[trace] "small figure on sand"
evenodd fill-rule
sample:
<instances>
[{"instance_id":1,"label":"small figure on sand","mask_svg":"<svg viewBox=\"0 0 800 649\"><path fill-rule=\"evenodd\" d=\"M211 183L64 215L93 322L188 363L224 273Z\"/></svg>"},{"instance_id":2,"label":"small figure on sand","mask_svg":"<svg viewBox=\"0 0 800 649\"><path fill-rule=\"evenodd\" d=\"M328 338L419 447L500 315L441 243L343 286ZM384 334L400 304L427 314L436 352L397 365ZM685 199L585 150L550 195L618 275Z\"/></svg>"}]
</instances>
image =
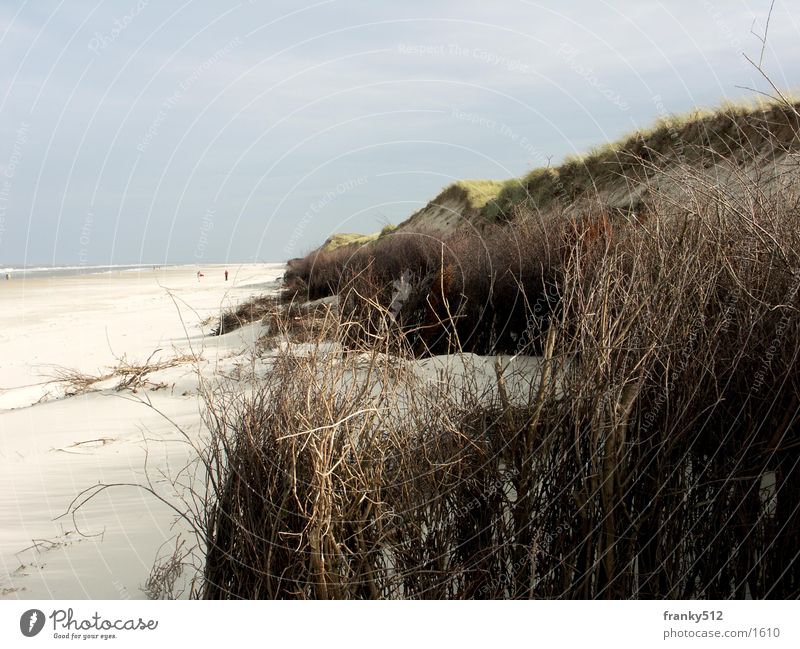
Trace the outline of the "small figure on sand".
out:
<instances>
[{"instance_id":1,"label":"small figure on sand","mask_svg":"<svg viewBox=\"0 0 800 649\"><path fill-rule=\"evenodd\" d=\"M228 281L228 277L229 273L227 269L224 271L224 275L225 281Z\"/></svg>"},{"instance_id":2,"label":"small figure on sand","mask_svg":"<svg viewBox=\"0 0 800 649\"><path fill-rule=\"evenodd\" d=\"M6 274L5 272L5 278L7 281L11 279L11 274L7 272ZM226 272L226 280L227 278L227 270Z\"/></svg>"},{"instance_id":3,"label":"small figure on sand","mask_svg":"<svg viewBox=\"0 0 800 649\"><path fill-rule=\"evenodd\" d=\"M201 279L204 275L199 269L197 272L197 277L199 283Z\"/></svg>"}]
</instances>

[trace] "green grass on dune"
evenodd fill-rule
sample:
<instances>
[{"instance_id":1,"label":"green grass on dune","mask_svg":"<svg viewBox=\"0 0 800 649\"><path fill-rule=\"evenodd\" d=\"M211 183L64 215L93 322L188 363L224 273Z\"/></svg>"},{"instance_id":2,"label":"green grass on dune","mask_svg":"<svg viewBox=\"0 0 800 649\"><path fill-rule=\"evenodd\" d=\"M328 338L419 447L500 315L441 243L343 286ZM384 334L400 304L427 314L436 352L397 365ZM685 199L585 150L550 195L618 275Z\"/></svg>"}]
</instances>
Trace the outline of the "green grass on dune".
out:
<instances>
[{"instance_id":1,"label":"green grass on dune","mask_svg":"<svg viewBox=\"0 0 800 649\"><path fill-rule=\"evenodd\" d=\"M558 203L569 204L593 192L614 192L624 194L624 190L649 179L656 164L667 168L674 159L690 165L706 165L710 159L752 159L777 142L786 144L796 140L796 127L800 114L800 99L786 94L787 102L779 102L758 97L738 102L726 102L713 109L697 109L681 114L663 114L651 126L637 130L618 139L592 148L585 153L566 156L558 166L536 168L520 177L506 180L476 179L458 181L446 187L432 203L435 207L439 202L454 210L452 201L464 201L462 218L488 223L510 222L521 209L545 209ZM368 244L393 230L395 226L387 226L383 231L369 235L346 233L333 235L323 246L324 250ZM423 208L402 225L425 226L430 214ZM621 209L637 209L636 205L617 205Z\"/></svg>"},{"instance_id":2,"label":"green grass on dune","mask_svg":"<svg viewBox=\"0 0 800 649\"><path fill-rule=\"evenodd\" d=\"M387 235L396 229L396 225L388 224L378 232L366 235L355 233L338 233L331 236L321 247L322 250L331 251L347 246L353 245L358 246L364 245L372 242L383 236Z\"/></svg>"},{"instance_id":3,"label":"green grass on dune","mask_svg":"<svg viewBox=\"0 0 800 649\"><path fill-rule=\"evenodd\" d=\"M506 181L500 181L484 179L466 180L458 181L455 185L466 191L467 199L470 207L477 209L483 208L490 200L495 199L502 190Z\"/></svg>"},{"instance_id":4,"label":"green grass on dune","mask_svg":"<svg viewBox=\"0 0 800 649\"><path fill-rule=\"evenodd\" d=\"M323 244L322 249L328 251L332 251L345 246L354 245L362 245L378 239L379 233L366 235L355 233L338 233L333 235Z\"/></svg>"},{"instance_id":5,"label":"green grass on dune","mask_svg":"<svg viewBox=\"0 0 800 649\"><path fill-rule=\"evenodd\" d=\"M786 143L796 139L796 127L800 113L800 101L793 97L790 104L757 98L748 101L724 103L715 109L697 109L687 113L661 116L651 127L637 130L618 139L593 148L583 154L566 156L559 166L534 169L520 178L505 181L496 196L491 198L483 209L483 217L489 221L504 221L512 219L516 207L524 205L541 209L558 200L573 201L589 190L598 190L645 180L649 172L648 161L665 163L678 155L684 163L697 164L705 160L741 155L752 159L760 148L776 141Z\"/></svg>"}]
</instances>

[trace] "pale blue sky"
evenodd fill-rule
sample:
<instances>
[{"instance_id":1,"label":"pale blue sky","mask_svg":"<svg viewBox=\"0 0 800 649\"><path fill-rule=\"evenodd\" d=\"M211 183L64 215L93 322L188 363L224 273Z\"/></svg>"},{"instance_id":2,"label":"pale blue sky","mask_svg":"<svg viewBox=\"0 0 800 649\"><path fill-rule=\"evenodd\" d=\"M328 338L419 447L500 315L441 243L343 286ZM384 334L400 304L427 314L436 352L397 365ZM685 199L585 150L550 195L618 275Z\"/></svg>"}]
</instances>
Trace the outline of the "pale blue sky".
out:
<instances>
[{"instance_id":1,"label":"pale blue sky","mask_svg":"<svg viewBox=\"0 0 800 649\"><path fill-rule=\"evenodd\" d=\"M0 265L278 261L307 252L334 231L370 232L407 217L452 180L462 178L508 178L644 126L666 112L681 112L750 94L736 86L767 87L741 55L759 56L760 44L749 30L763 30L769 1L533 2L525 0L369 2L365 0L214 2L48 1L0 3ZM774 81L784 89L800 86L797 18L790 2L777 1L765 61Z\"/></svg>"}]
</instances>

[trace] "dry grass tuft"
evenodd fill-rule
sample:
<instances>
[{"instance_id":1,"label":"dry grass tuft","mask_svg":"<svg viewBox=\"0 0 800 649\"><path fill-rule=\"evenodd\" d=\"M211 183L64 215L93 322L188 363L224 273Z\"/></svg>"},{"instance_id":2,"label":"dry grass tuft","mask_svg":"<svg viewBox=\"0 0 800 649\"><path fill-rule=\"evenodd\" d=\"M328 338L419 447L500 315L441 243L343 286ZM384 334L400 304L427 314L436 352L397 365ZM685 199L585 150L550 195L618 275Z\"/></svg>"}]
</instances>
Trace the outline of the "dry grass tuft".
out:
<instances>
[{"instance_id":1,"label":"dry grass tuft","mask_svg":"<svg viewBox=\"0 0 800 649\"><path fill-rule=\"evenodd\" d=\"M156 349L144 363L129 362L126 355L117 358L117 365L109 369L108 373L95 375L69 368L57 367L52 369L50 383L61 386L64 391L64 396L70 397L86 393L97 389L97 384L114 378L119 379L113 388L117 391L129 390L135 393L141 389L161 389L167 386L162 383L154 383L148 379L149 374L183 364L195 362L195 357L191 355L179 354L163 360L153 360L162 350Z\"/></svg>"},{"instance_id":2,"label":"dry grass tuft","mask_svg":"<svg viewBox=\"0 0 800 649\"><path fill-rule=\"evenodd\" d=\"M151 572L141 590L149 600L157 600L178 599L182 597L184 593L182 587L181 580L187 566L187 558L191 556L191 551L187 549L185 541L179 538L175 539L175 546L168 555L157 561L152 568Z\"/></svg>"}]
</instances>

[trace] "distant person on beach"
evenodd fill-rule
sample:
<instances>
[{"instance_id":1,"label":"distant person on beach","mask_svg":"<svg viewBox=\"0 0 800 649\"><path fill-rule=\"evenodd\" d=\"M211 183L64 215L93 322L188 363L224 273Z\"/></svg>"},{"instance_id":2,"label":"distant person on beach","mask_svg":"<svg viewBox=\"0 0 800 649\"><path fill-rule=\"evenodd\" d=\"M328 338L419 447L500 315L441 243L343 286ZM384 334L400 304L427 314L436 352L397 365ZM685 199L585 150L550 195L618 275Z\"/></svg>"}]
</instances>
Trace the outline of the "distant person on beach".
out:
<instances>
[{"instance_id":1,"label":"distant person on beach","mask_svg":"<svg viewBox=\"0 0 800 649\"><path fill-rule=\"evenodd\" d=\"M10 273L7 272L5 275L5 278L7 281L11 279L11 277ZM227 278L227 270L226 272L226 280Z\"/></svg>"},{"instance_id":2,"label":"distant person on beach","mask_svg":"<svg viewBox=\"0 0 800 649\"><path fill-rule=\"evenodd\" d=\"M228 277L229 273L227 269L224 271L224 275L225 281L228 281Z\"/></svg>"},{"instance_id":3,"label":"distant person on beach","mask_svg":"<svg viewBox=\"0 0 800 649\"><path fill-rule=\"evenodd\" d=\"M204 275L201 271L198 270L197 273L197 277L199 283L201 279Z\"/></svg>"}]
</instances>

